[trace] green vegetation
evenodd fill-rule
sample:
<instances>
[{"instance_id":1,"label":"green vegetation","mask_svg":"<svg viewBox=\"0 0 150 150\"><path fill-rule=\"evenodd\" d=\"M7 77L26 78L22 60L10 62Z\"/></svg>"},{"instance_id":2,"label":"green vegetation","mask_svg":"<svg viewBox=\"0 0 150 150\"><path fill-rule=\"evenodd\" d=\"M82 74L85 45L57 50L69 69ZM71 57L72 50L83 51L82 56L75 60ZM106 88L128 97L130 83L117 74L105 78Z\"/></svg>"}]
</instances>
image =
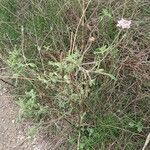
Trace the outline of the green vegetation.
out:
<instances>
[{"instance_id":1,"label":"green vegetation","mask_svg":"<svg viewBox=\"0 0 150 150\"><path fill-rule=\"evenodd\" d=\"M79 150L106 150L110 149L121 150L135 150L142 149L147 135L149 131L150 97L149 93L150 83L149 55L150 27L150 11L149 2L145 0L106 1L94 0L40 0L30 0L26 1L20 0L0 0L0 51L4 63L9 66L12 71L12 76L8 77L12 79L16 87L14 94L16 95L17 103L20 107L20 112L19 119L26 118L31 119L36 124L34 128L29 131L32 136L39 127L46 128L48 133L52 130L57 134L61 130L67 138L59 149L70 150L76 149ZM128 30L117 27L117 21L123 18L131 21L131 26ZM64 125L72 131L69 133L65 133L67 130L60 128Z\"/></svg>"}]
</instances>

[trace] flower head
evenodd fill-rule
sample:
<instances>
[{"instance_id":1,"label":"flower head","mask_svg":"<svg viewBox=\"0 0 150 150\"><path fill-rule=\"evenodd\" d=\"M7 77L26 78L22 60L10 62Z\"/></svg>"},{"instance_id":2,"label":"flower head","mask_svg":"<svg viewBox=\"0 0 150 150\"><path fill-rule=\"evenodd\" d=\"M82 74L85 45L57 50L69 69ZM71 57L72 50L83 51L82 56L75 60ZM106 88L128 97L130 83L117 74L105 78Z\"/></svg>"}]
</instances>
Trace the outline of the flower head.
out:
<instances>
[{"instance_id":1,"label":"flower head","mask_svg":"<svg viewBox=\"0 0 150 150\"><path fill-rule=\"evenodd\" d=\"M121 20L118 20L117 27L119 27L123 29L129 29L131 26L131 20L126 20L122 18Z\"/></svg>"}]
</instances>

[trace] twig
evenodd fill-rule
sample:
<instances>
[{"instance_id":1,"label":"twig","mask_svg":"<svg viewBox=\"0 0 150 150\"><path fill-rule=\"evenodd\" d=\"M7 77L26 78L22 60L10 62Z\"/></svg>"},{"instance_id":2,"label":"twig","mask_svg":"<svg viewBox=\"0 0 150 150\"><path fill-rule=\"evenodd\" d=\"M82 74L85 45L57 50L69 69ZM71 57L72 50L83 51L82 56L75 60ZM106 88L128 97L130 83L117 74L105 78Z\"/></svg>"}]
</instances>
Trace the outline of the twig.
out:
<instances>
[{"instance_id":1,"label":"twig","mask_svg":"<svg viewBox=\"0 0 150 150\"><path fill-rule=\"evenodd\" d=\"M145 150L148 145L150 141L150 133L149 133L146 140L144 145L142 149L143 150Z\"/></svg>"},{"instance_id":2,"label":"twig","mask_svg":"<svg viewBox=\"0 0 150 150\"><path fill-rule=\"evenodd\" d=\"M24 145L24 141L25 142L29 139L27 138L20 143L12 148L12 150L13 150L18 147L20 147L23 143Z\"/></svg>"},{"instance_id":3,"label":"twig","mask_svg":"<svg viewBox=\"0 0 150 150\"><path fill-rule=\"evenodd\" d=\"M2 81L5 83L14 87L16 87L16 86L9 82L2 79L0 79Z\"/></svg>"}]
</instances>

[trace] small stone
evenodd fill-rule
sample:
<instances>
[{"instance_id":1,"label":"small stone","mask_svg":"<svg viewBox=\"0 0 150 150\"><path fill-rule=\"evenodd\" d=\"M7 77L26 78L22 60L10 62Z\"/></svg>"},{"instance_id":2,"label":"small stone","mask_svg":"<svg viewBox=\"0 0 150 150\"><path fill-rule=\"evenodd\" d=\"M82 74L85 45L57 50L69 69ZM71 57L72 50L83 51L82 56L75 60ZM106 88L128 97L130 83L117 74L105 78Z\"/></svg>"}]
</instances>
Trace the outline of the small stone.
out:
<instances>
[{"instance_id":1,"label":"small stone","mask_svg":"<svg viewBox=\"0 0 150 150\"><path fill-rule=\"evenodd\" d=\"M3 91L7 91L7 89L5 88L3 88Z\"/></svg>"},{"instance_id":2,"label":"small stone","mask_svg":"<svg viewBox=\"0 0 150 150\"><path fill-rule=\"evenodd\" d=\"M94 42L95 40L95 38L94 37L90 37L89 40L90 42Z\"/></svg>"}]
</instances>

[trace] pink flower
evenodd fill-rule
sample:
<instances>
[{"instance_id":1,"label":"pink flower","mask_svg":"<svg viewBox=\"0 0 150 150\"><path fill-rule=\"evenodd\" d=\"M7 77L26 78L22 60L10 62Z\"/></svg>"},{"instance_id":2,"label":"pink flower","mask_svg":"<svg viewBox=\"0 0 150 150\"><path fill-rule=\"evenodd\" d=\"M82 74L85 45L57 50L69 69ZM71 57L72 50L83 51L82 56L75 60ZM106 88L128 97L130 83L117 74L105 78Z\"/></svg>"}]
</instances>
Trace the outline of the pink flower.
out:
<instances>
[{"instance_id":1,"label":"pink flower","mask_svg":"<svg viewBox=\"0 0 150 150\"><path fill-rule=\"evenodd\" d=\"M131 20L126 20L122 18L120 19L122 20L118 20L117 27L119 27L123 29L129 29L131 26Z\"/></svg>"}]
</instances>

